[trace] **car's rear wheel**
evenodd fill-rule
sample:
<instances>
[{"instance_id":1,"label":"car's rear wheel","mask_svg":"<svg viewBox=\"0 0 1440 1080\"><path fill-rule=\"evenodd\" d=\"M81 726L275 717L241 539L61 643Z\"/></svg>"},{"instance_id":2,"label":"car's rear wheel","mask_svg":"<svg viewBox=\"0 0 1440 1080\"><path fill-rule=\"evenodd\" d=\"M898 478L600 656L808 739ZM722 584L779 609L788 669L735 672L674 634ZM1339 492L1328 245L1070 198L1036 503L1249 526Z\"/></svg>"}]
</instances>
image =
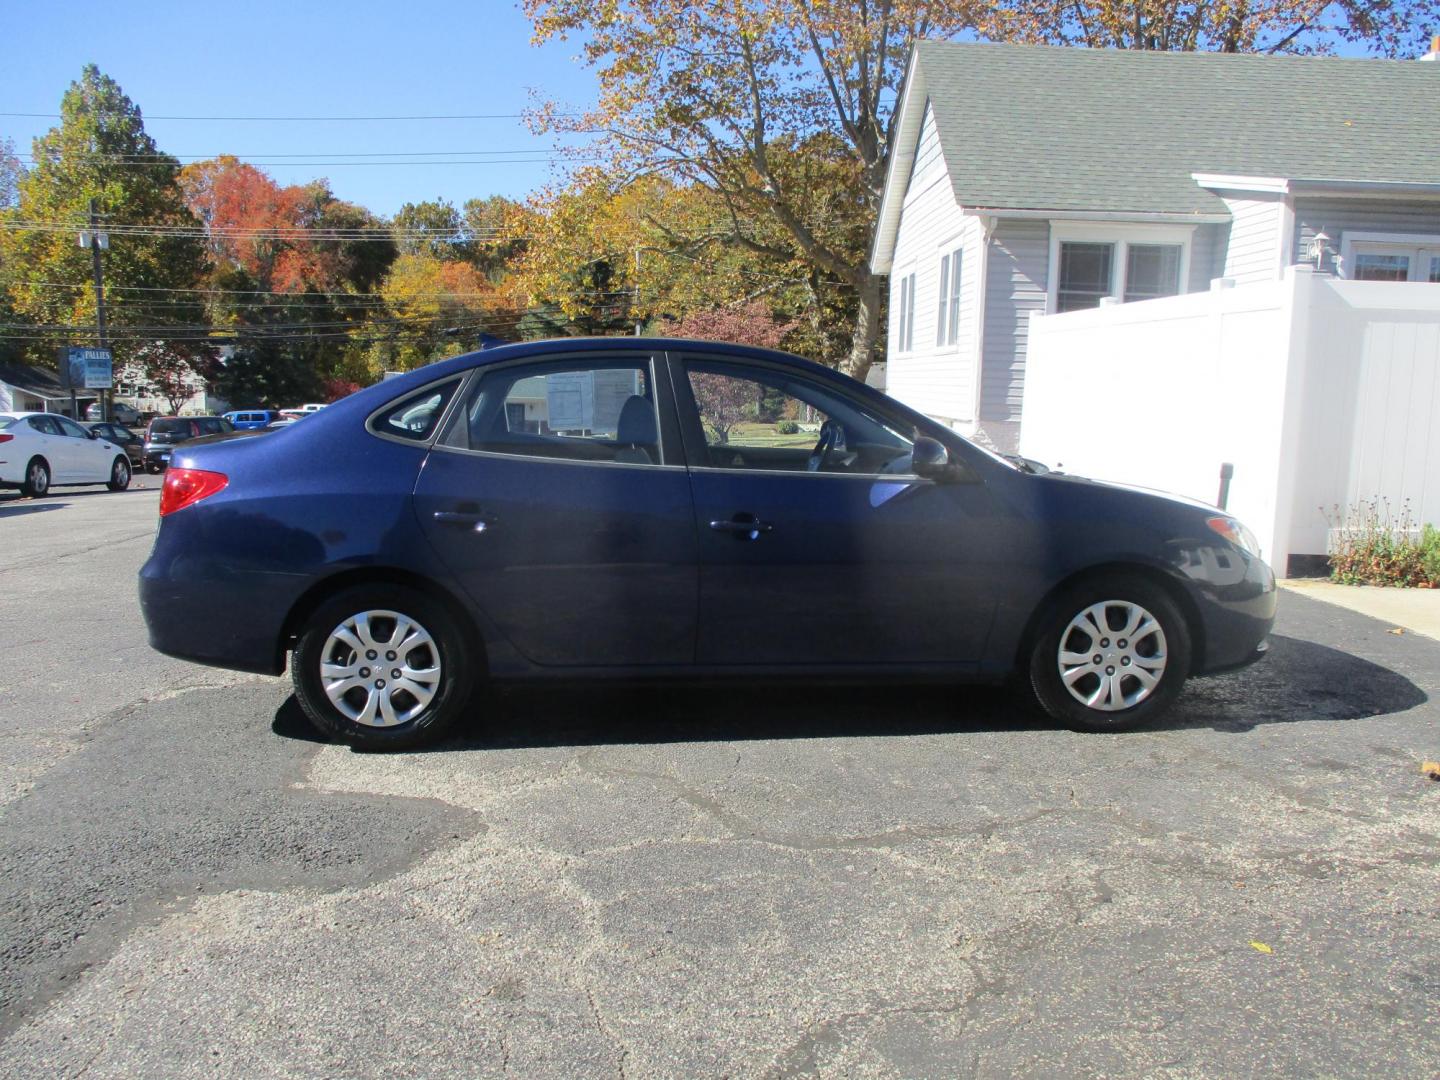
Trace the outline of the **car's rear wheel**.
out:
<instances>
[{"instance_id":1,"label":"car's rear wheel","mask_svg":"<svg viewBox=\"0 0 1440 1080\"><path fill-rule=\"evenodd\" d=\"M1090 579L1067 591L1049 608L1030 654L1029 676L1035 696L1046 713L1067 726L1084 731L1122 731L1142 726L1156 719L1174 702L1188 676L1191 657L1191 638L1186 619L1165 589L1142 577L1117 574Z\"/></svg>"},{"instance_id":2,"label":"car's rear wheel","mask_svg":"<svg viewBox=\"0 0 1440 1080\"><path fill-rule=\"evenodd\" d=\"M320 733L363 749L410 749L437 741L455 725L464 710L473 681L474 667L459 626L445 606L423 593L399 586L377 585L350 588L319 605L299 636L292 660L292 679L301 708Z\"/></svg>"},{"instance_id":3,"label":"car's rear wheel","mask_svg":"<svg viewBox=\"0 0 1440 1080\"><path fill-rule=\"evenodd\" d=\"M21 491L24 496L35 498L42 497L48 493L51 483L51 476L48 464L43 458L35 457L27 465L24 480L21 485Z\"/></svg>"},{"instance_id":4,"label":"car's rear wheel","mask_svg":"<svg viewBox=\"0 0 1440 1080\"><path fill-rule=\"evenodd\" d=\"M117 456L112 465L111 476L106 486L112 491L123 491L127 489L131 480L131 468L127 457Z\"/></svg>"}]
</instances>

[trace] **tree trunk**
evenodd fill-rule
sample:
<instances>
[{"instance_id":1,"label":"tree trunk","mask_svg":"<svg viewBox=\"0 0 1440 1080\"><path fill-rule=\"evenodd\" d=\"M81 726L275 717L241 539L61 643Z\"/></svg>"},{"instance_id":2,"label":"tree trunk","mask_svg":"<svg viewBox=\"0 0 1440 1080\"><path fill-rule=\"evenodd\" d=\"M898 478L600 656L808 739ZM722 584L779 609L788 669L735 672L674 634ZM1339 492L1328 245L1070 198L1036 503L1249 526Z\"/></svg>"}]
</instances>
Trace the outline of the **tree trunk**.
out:
<instances>
[{"instance_id":1,"label":"tree trunk","mask_svg":"<svg viewBox=\"0 0 1440 1080\"><path fill-rule=\"evenodd\" d=\"M875 348L881 331L882 284L885 279L881 276L871 273L866 269L863 282L857 288L858 305L851 350L841 367L842 372L863 382L874 360Z\"/></svg>"}]
</instances>

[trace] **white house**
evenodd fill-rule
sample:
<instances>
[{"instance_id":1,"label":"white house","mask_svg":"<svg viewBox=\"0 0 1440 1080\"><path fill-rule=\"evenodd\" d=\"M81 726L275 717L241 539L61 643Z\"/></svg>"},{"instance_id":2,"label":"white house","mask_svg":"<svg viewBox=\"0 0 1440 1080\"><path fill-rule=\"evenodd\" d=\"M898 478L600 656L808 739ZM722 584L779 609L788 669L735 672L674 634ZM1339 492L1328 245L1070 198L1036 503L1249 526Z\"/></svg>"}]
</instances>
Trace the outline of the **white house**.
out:
<instances>
[{"instance_id":1,"label":"white house","mask_svg":"<svg viewBox=\"0 0 1440 1080\"><path fill-rule=\"evenodd\" d=\"M0 412L46 411L70 415L70 392L61 386L58 376L53 372L16 361L0 360ZM80 390L75 393L78 407L82 417L86 406L97 398L96 391Z\"/></svg>"},{"instance_id":2,"label":"white house","mask_svg":"<svg viewBox=\"0 0 1440 1080\"><path fill-rule=\"evenodd\" d=\"M911 59L870 263L890 276L889 393L984 443L1092 477L1170 490L1225 505L1255 530L1267 557L1281 574L1320 566L1349 508L1365 503L1440 525L1440 95L1440 63L925 43Z\"/></svg>"},{"instance_id":3,"label":"white house","mask_svg":"<svg viewBox=\"0 0 1440 1080\"><path fill-rule=\"evenodd\" d=\"M1275 283L1297 261L1347 279L1440 283L1440 63L1323 58L1071 49L1010 45L921 43L912 55L897 118L895 141L870 259L873 271L890 275L888 393L1003 451L1018 449L1025 404L1030 317L1095 308L1107 297L1124 304L1208 290L1213 279Z\"/></svg>"}]
</instances>

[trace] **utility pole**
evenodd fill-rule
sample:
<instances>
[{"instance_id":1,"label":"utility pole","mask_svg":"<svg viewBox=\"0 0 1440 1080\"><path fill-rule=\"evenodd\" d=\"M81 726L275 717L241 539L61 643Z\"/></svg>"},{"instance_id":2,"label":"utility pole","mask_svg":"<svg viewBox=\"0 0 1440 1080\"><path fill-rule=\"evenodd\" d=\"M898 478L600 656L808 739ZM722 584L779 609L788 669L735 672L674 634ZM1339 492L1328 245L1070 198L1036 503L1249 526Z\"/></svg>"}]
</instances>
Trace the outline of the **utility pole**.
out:
<instances>
[{"instance_id":1,"label":"utility pole","mask_svg":"<svg viewBox=\"0 0 1440 1080\"><path fill-rule=\"evenodd\" d=\"M89 228L81 233L82 246L90 247L92 258L92 267L96 304L96 324L98 348L107 349L107 342L101 249L108 249L108 234L101 231L99 224L98 206L97 199L93 197L89 200ZM110 417L109 397L113 390L101 390L101 420L109 421ZM78 421L76 397L72 386L72 416Z\"/></svg>"},{"instance_id":2,"label":"utility pole","mask_svg":"<svg viewBox=\"0 0 1440 1080\"><path fill-rule=\"evenodd\" d=\"M636 315L635 336L642 336L643 326L640 316L640 285L641 253L639 245L635 245L634 254L635 273L634 302Z\"/></svg>"}]
</instances>

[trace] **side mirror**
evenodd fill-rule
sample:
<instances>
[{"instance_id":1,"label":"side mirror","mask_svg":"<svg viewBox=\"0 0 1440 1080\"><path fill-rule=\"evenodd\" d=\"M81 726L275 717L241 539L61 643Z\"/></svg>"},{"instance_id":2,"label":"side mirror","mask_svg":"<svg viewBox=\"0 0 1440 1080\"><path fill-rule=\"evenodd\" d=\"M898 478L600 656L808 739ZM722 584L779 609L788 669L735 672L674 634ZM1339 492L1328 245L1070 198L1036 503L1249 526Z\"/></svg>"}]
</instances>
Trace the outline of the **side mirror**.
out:
<instances>
[{"instance_id":1,"label":"side mirror","mask_svg":"<svg viewBox=\"0 0 1440 1080\"><path fill-rule=\"evenodd\" d=\"M953 471L950 466L948 451L940 442L927 436L916 436L912 449L912 468L915 474L938 482L953 478Z\"/></svg>"},{"instance_id":2,"label":"side mirror","mask_svg":"<svg viewBox=\"0 0 1440 1080\"><path fill-rule=\"evenodd\" d=\"M93 429L85 429L88 438L93 441L98 439L99 437Z\"/></svg>"}]
</instances>

